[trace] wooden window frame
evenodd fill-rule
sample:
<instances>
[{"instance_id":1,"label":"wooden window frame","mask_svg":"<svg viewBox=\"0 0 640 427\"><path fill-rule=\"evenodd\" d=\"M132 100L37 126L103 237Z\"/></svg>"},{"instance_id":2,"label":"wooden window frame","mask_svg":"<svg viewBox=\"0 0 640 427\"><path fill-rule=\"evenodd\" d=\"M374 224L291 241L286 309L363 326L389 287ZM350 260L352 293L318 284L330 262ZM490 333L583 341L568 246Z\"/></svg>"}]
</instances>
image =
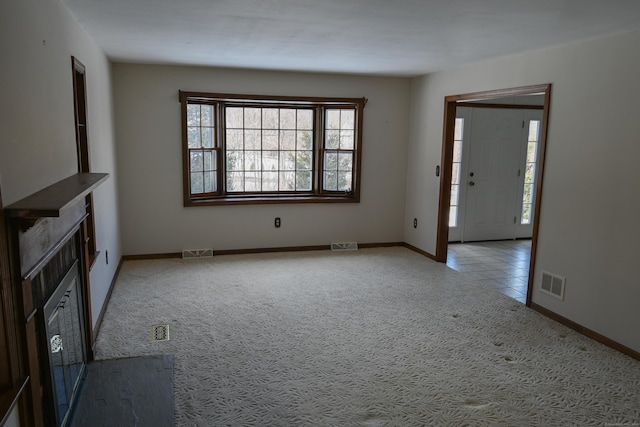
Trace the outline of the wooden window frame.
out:
<instances>
[{"instance_id":1,"label":"wooden window frame","mask_svg":"<svg viewBox=\"0 0 640 427\"><path fill-rule=\"evenodd\" d=\"M72 75L74 106L74 118L76 141L78 173L91 173L89 149L88 111L86 76L86 66L75 57L71 57L73 75ZM86 195L85 202L88 216L84 224L86 241L90 263L90 268L92 268L100 253L97 249L95 226L95 215L94 208L93 193Z\"/></svg>"},{"instance_id":2,"label":"wooden window frame","mask_svg":"<svg viewBox=\"0 0 640 427\"><path fill-rule=\"evenodd\" d=\"M362 145L363 111L367 100L363 98L332 98L228 94L178 91L181 107L183 166L183 201L185 207L195 206L256 204L285 203L360 203ZM226 191L226 130L225 107L289 108L313 110L312 167L312 187L310 191L238 192ZM350 191L328 191L323 187L325 140L325 111L336 109L350 109L355 112L354 141L353 156L351 179L352 186ZM190 104L214 105L214 146L212 150L217 151L216 160L217 191L199 194L191 194L191 178L190 149L188 143L187 111Z\"/></svg>"}]
</instances>

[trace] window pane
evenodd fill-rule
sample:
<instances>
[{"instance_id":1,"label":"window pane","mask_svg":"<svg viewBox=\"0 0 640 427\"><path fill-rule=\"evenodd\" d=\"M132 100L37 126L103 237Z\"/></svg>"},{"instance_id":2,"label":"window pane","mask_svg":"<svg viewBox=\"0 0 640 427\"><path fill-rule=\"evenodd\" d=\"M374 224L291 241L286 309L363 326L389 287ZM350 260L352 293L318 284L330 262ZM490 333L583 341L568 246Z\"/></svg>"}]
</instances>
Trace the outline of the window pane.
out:
<instances>
[{"instance_id":1,"label":"window pane","mask_svg":"<svg viewBox=\"0 0 640 427\"><path fill-rule=\"evenodd\" d=\"M280 151L280 162L279 167L281 171L295 171L295 159L296 161L295 151Z\"/></svg>"},{"instance_id":2,"label":"window pane","mask_svg":"<svg viewBox=\"0 0 640 427\"><path fill-rule=\"evenodd\" d=\"M201 146L200 132L200 128L198 127L188 127L187 129L188 147L191 148L200 148Z\"/></svg>"},{"instance_id":3,"label":"window pane","mask_svg":"<svg viewBox=\"0 0 640 427\"><path fill-rule=\"evenodd\" d=\"M527 162L534 162L536 161L537 147L538 144L534 142L530 142L528 143L527 152Z\"/></svg>"},{"instance_id":4,"label":"window pane","mask_svg":"<svg viewBox=\"0 0 640 427\"><path fill-rule=\"evenodd\" d=\"M350 191L351 189L351 178L352 174L349 172L338 172L338 191Z\"/></svg>"},{"instance_id":5,"label":"window pane","mask_svg":"<svg viewBox=\"0 0 640 427\"><path fill-rule=\"evenodd\" d=\"M249 171L255 171L261 169L261 151L245 151L245 169Z\"/></svg>"},{"instance_id":6,"label":"window pane","mask_svg":"<svg viewBox=\"0 0 640 427\"><path fill-rule=\"evenodd\" d=\"M200 105L198 104L189 104L187 107L187 126L200 126Z\"/></svg>"},{"instance_id":7,"label":"window pane","mask_svg":"<svg viewBox=\"0 0 640 427\"><path fill-rule=\"evenodd\" d=\"M325 128L328 129L340 129L340 110L327 110L326 117L326 124Z\"/></svg>"},{"instance_id":8,"label":"window pane","mask_svg":"<svg viewBox=\"0 0 640 427\"><path fill-rule=\"evenodd\" d=\"M201 124L199 125L203 126L212 127L214 124L213 110L213 106L209 105L201 105Z\"/></svg>"},{"instance_id":9,"label":"window pane","mask_svg":"<svg viewBox=\"0 0 640 427\"><path fill-rule=\"evenodd\" d=\"M341 130L340 133L340 149L351 150L354 148L354 131L350 130L344 131L346 130Z\"/></svg>"},{"instance_id":10,"label":"window pane","mask_svg":"<svg viewBox=\"0 0 640 427\"><path fill-rule=\"evenodd\" d=\"M529 128L528 141L533 141L538 142L539 140L539 123L541 123L537 120L531 120L529 124Z\"/></svg>"},{"instance_id":11,"label":"window pane","mask_svg":"<svg viewBox=\"0 0 640 427\"><path fill-rule=\"evenodd\" d=\"M243 149L243 131L240 129L227 129L226 134L226 146L227 150L239 150Z\"/></svg>"},{"instance_id":12,"label":"window pane","mask_svg":"<svg viewBox=\"0 0 640 427\"><path fill-rule=\"evenodd\" d=\"M205 148L212 148L213 146L213 128L201 128L202 130L202 146Z\"/></svg>"},{"instance_id":13,"label":"window pane","mask_svg":"<svg viewBox=\"0 0 640 427\"><path fill-rule=\"evenodd\" d=\"M355 129L355 111L353 110L341 109L343 110L340 110L341 119L341 123L340 128L344 130L345 129L351 129L351 130Z\"/></svg>"},{"instance_id":14,"label":"window pane","mask_svg":"<svg viewBox=\"0 0 640 427\"><path fill-rule=\"evenodd\" d=\"M278 130L264 130L262 133L262 150L278 150Z\"/></svg>"},{"instance_id":15,"label":"window pane","mask_svg":"<svg viewBox=\"0 0 640 427\"><path fill-rule=\"evenodd\" d=\"M204 154L204 170L209 171L214 170L216 169L215 158L215 152L213 151L205 151Z\"/></svg>"},{"instance_id":16,"label":"window pane","mask_svg":"<svg viewBox=\"0 0 640 427\"><path fill-rule=\"evenodd\" d=\"M459 186L457 185L452 185L451 190L450 205L458 205L459 199Z\"/></svg>"},{"instance_id":17,"label":"window pane","mask_svg":"<svg viewBox=\"0 0 640 427\"><path fill-rule=\"evenodd\" d=\"M533 199L533 184L526 184L524 185L523 204L531 204Z\"/></svg>"},{"instance_id":18,"label":"window pane","mask_svg":"<svg viewBox=\"0 0 640 427\"><path fill-rule=\"evenodd\" d=\"M462 159L462 141L454 141L453 160L453 162L458 163L460 163Z\"/></svg>"},{"instance_id":19,"label":"window pane","mask_svg":"<svg viewBox=\"0 0 640 427\"><path fill-rule=\"evenodd\" d=\"M216 173L214 172L205 172L204 175L204 191L207 192L216 192L217 190L217 184Z\"/></svg>"},{"instance_id":20,"label":"window pane","mask_svg":"<svg viewBox=\"0 0 640 427\"><path fill-rule=\"evenodd\" d=\"M524 204L523 206L523 210L521 223L524 224L530 224L531 220L531 204Z\"/></svg>"},{"instance_id":21,"label":"window pane","mask_svg":"<svg viewBox=\"0 0 640 427\"><path fill-rule=\"evenodd\" d=\"M279 151L262 151L262 171L277 171L279 167Z\"/></svg>"},{"instance_id":22,"label":"window pane","mask_svg":"<svg viewBox=\"0 0 640 427\"><path fill-rule=\"evenodd\" d=\"M233 151L227 150L226 157L226 167L227 171L240 171L244 169L243 152L241 151Z\"/></svg>"},{"instance_id":23,"label":"window pane","mask_svg":"<svg viewBox=\"0 0 640 427\"><path fill-rule=\"evenodd\" d=\"M253 150L261 148L261 130L244 130L244 150Z\"/></svg>"},{"instance_id":24,"label":"window pane","mask_svg":"<svg viewBox=\"0 0 640 427\"><path fill-rule=\"evenodd\" d=\"M303 109L297 111L297 128L301 130L313 130L313 110L301 110Z\"/></svg>"},{"instance_id":25,"label":"window pane","mask_svg":"<svg viewBox=\"0 0 640 427\"><path fill-rule=\"evenodd\" d=\"M197 151L191 151L190 154L190 165L191 171L196 172L201 172L203 169L203 152L199 150Z\"/></svg>"},{"instance_id":26,"label":"window pane","mask_svg":"<svg viewBox=\"0 0 640 427\"><path fill-rule=\"evenodd\" d=\"M298 131L297 134L297 149L300 150L311 150L312 148L312 132L310 131Z\"/></svg>"},{"instance_id":27,"label":"window pane","mask_svg":"<svg viewBox=\"0 0 640 427\"><path fill-rule=\"evenodd\" d=\"M338 170L347 172L351 172L352 168L353 158L353 153L348 153L342 152L338 154Z\"/></svg>"},{"instance_id":28,"label":"window pane","mask_svg":"<svg viewBox=\"0 0 640 427\"><path fill-rule=\"evenodd\" d=\"M261 172L245 172L245 191L253 192L261 190Z\"/></svg>"},{"instance_id":29,"label":"window pane","mask_svg":"<svg viewBox=\"0 0 640 427\"><path fill-rule=\"evenodd\" d=\"M278 191L278 172L262 172L262 191Z\"/></svg>"},{"instance_id":30,"label":"window pane","mask_svg":"<svg viewBox=\"0 0 640 427\"><path fill-rule=\"evenodd\" d=\"M287 129L291 130L296 128L296 109L280 109L280 129Z\"/></svg>"},{"instance_id":31,"label":"window pane","mask_svg":"<svg viewBox=\"0 0 640 427\"><path fill-rule=\"evenodd\" d=\"M260 108L244 108L244 128L257 129L261 128L261 118L262 112Z\"/></svg>"},{"instance_id":32,"label":"window pane","mask_svg":"<svg viewBox=\"0 0 640 427\"><path fill-rule=\"evenodd\" d=\"M324 174L324 178L323 189L329 191L337 191L338 184L337 173L338 172L332 171L325 171Z\"/></svg>"},{"instance_id":33,"label":"window pane","mask_svg":"<svg viewBox=\"0 0 640 427\"><path fill-rule=\"evenodd\" d=\"M459 184L460 182L460 164L456 163L455 162L452 166L452 184Z\"/></svg>"},{"instance_id":34,"label":"window pane","mask_svg":"<svg viewBox=\"0 0 640 427\"><path fill-rule=\"evenodd\" d=\"M340 131L338 130L328 130L327 129L326 134L325 148L330 149L338 149L340 145Z\"/></svg>"},{"instance_id":35,"label":"window pane","mask_svg":"<svg viewBox=\"0 0 640 427\"><path fill-rule=\"evenodd\" d=\"M232 128L238 129L243 128L244 119L243 118L243 108L235 107L225 107L226 121L226 125L227 129Z\"/></svg>"},{"instance_id":36,"label":"window pane","mask_svg":"<svg viewBox=\"0 0 640 427\"><path fill-rule=\"evenodd\" d=\"M463 129L464 119L462 118L456 118L455 122L454 135L454 140L462 140L463 138Z\"/></svg>"},{"instance_id":37,"label":"window pane","mask_svg":"<svg viewBox=\"0 0 640 427\"><path fill-rule=\"evenodd\" d=\"M534 181L535 163L528 163L526 166L525 179L525 183L531 183Z\"/></svg>"},{"instance_id":38,"label":"window pane","mask_svg":"<svg viewBox=\"0 0 640 427\"><path fill-rule=\"evenodd\" d=\"M457 227L458 210L458 206L452 206L450 207L449 218L449 224L448 222L449 227Z\"/></svg>"},{"instance_id":39,"label":"window pane","mask_svg":"<svg viewBox=\"0 0 640 427\"><path fill-rule=\"evenodd\" d=\"M296 190L303 191L310 191L312 188L312 174L311 170L306 172L296 172Z\"/></svg>"},{"instance_id":40,"label":"window pane","mask_svg":"<svg viewBox=\"0 0 640 427\"><path fill-rule=\"evenodd\" d=\"M202 173L191 173L191 193L196 194L200 194L204 192L203 180L203 176Z\"/></svg>"},{"instance_id":41,"label":"window pane","mask_svg":"<svg viewBox=\"0 0 640 427\"><path fill-rule=\"evenodd\" d=\"M293 130L285 130L281 132L280 149L285 150L294 150L296 145L296 132Z\"/></svg>"},{"instance_id":42,"label":"window pane","mask_svg":"<svg viewBox=\"0 0 640 427\"><path fill-rule=\"evenodd\" d=\"M277 108L265 108L261 110L263 115L262 120L262 129L270 129L274 130L278 129L279 121L279 112Z\"/></svg>"},{"instance_id":43,"label":"window pane","mask_svg":"<svg viewBox=\"0 0 640 427\"><path fill-rule=\"evenodd\" d=\"M296 166L297 171L312 171L312 151L297 151Z\"/></svg>"},{"instance_id":44,"label":"window pane","mask_svg":"<svg viewBox=\"0 0 640 427\"><path fill-rule=\"evenodd\" d=\"M280 179L279 183L279 187L280 191L293 191L295 188L295 172L280 172L279 177Z\"/></svg>"},{"instance_id":45,"label":"window pane","mask_svg":"<svg viewBox=\"0 0 640 427\"><path fill-rule=\"evenodd\" d=\"M244 172L227 172L227 191L232 192L244 192Z\"/></svg>"},{"instance_id":46,"label":"window pane","mask_svg":"<svg viewBox=\"0 0 640 427\"><path fill-rule=\"evenodd\" d=\"M329 170L334 171L338 169L338 157L336 152L325 152L324 165L324 170L329 171Z\"/></svg>"}]
</instances>

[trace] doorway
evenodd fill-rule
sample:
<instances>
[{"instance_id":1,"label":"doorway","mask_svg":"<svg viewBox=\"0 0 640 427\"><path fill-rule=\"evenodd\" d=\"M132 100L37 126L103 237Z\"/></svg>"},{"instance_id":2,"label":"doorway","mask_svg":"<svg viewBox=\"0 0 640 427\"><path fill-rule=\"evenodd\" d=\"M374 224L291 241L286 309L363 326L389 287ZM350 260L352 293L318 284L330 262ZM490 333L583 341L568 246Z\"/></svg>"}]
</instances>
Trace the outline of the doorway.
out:
<instances>
[{"instance_id":1,"label":"doorway","mask_svg":"<svg viewBox=\"0 0 640 427\"><path fill-rule=\"evenodd\" d=\"M476 104L457 108L454 141L454 151L449 219L449 242L466 242L532 238L533 198L536 183L535 176L538 154L543 98L532 95L530 102L541 104L516 108L515 104L496 107L491 104Z\"/></svg>"},{"instance_id":2,"label":"doorway","mask_svg":"<svg viewBox=\"0 0 640 427\"><path fill-rule=\"evenodd\" d=\"M451 186L454 167L454 148L456 136L456 112L459 107L466 106L475 101L493 102L500 99L534 95L541 95L544 99L541 122L539 128L538 156L534 176L537 184L534 188L530 208L535 212L539 212L543 183L543 174L551 88L551 84L539 85L450 96L445 97L444 130L442 157L442 176L440 184L440 192L436 257L438 261L447 262L449 241L449 231L450 215L452 211L451 202L452 190ZM537 235L539 223L539 215L534 215L528 219L532 227L531 238L531 247L528 273L526 299L525 303L530 306L537 242Z\"/></svg>"}]
</instances>

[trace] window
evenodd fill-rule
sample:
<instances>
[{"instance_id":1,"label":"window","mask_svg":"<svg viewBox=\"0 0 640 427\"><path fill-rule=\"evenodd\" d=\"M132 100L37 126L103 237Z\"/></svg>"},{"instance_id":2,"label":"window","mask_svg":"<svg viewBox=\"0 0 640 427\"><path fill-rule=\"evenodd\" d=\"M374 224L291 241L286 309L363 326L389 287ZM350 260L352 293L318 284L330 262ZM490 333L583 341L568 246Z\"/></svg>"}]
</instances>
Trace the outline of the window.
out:
<instances>
[{"instance_id":1,"label":"window","mask_svg":"<svg viewBox=\"0 0 640 427\"><path fill-rule=\"evenodd\" d=\"M449 227L458 227L458 217L460 201L460 187L461 173L462 153L464 118L455 118L454 139L453 157L452 168L451 189L449 218Z\"/></svg>"},{"instance_id":2,"label":"window","mask_svg":"<svg viewBox=\"0 0 640 427\"><path fill-rule=\"evenodd\" d=\"M362 120L365 99L340 98L336 99L194 93L181 91L183 134L184 206L219 204L302 202L359 202Z\"/></svg>"},{"instance_id":3,"label":"window","mask_svg":"<svg viewBox=\"0 0 640 427\"><path fill-rule=\"evenodd\" d=\"M529 127L527 137L527 148L525 168L522 209L520 223L524 225L527 224L531 224L533 205L533 195L535 184L535 174L536 168L537 152L539 141L539 134L540 120L531 120L529 123Z\"/></svg>"}]
</instances>

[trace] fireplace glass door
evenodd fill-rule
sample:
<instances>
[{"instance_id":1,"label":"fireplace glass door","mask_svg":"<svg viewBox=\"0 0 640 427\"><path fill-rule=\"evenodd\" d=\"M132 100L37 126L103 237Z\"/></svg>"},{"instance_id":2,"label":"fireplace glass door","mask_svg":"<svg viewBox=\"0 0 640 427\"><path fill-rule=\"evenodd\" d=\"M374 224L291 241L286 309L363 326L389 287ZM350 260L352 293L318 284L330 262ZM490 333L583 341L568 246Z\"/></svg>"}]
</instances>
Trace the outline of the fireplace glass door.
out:
<instances>
[{"instance_id":1,"label":"fireplace glass door","mask_svg":"<svg viewBox=\"0 0 640 427\"><path fill-rule=\"evenodd\" d=\"M62 280L44 307L45 326L47 341L50 372L50 381L45 380L45 384L49 383L53 398L51 404L55 413L56 425L61 426L65 424L84 369L86 358L83 325L82 301L78 263L76 262Z\"/></svg>"}]
</instances>

